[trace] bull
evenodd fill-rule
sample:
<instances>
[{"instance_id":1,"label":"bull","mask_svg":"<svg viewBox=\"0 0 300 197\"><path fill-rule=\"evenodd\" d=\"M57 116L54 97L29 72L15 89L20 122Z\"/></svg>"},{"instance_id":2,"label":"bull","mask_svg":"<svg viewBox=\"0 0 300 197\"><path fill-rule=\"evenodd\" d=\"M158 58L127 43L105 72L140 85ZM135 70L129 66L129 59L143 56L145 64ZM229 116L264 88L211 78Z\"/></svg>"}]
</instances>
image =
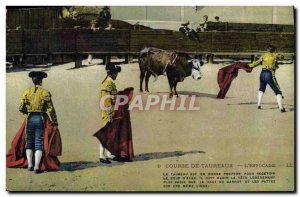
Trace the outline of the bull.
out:
<instances>
[{"instance_id":1,"label":"bull","mask_svg":"<svg viewBox=\"0 0 300 197\"><path fill-rule=\"evenodd\" d=\"M203 62L196 59L191 59L189 55L185 53L178 53L174 51L168 51L156 48L148 47L144 47L140 52L139 57L140 79L140 91L143 92L143 82L145 79L145 91L149 92L148 84L150 76L153 75L156 80L159 75L167 75L168 81L170 88L170 97L174 95L178 96L176 88L178 82L182 82L186 77L191 76L193 79L198 80L202 78L201 67L203 64Z\"/></svg>"}]
</instances>

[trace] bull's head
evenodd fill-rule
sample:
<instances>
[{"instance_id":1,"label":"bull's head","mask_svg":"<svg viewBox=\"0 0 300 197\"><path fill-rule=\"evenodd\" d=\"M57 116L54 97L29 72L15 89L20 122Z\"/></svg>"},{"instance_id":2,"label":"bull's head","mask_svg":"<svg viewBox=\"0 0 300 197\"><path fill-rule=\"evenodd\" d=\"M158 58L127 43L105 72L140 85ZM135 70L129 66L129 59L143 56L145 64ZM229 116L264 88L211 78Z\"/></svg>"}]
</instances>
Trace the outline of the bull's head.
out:
<instances>
[{"instance_id":1,"label":"bull's head","mask_svg":"<svg viewBox=\"0 0 300 197\"><path fill-rule=\"evenodd\" d=\"M189 62L187 63L191 64L192 69L191 74L192 78L196 80L198 80L202 78L201 67L202 65L203 67L203 62L197 59L192 59L187 61Z\"/></svg>"}]
</instances>

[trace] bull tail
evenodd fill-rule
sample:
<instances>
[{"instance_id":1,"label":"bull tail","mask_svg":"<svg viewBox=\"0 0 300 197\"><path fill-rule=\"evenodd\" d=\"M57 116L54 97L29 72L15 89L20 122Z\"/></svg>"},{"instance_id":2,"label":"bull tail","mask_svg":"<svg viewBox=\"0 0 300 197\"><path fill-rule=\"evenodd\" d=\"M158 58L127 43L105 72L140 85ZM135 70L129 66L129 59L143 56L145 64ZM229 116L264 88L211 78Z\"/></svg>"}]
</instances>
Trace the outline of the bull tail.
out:
<instances>
[{"instance_id":1,"label":"bull tail","mask_svg":"<svg viewBox=\"0 0 300 197\"><path fill-rule=\"evenodd\" d=\"M138 57L138 61L140 69L141 69L141 64L142 66L143 62L142 58Z\"/></svg>"},{"instance_id":2,"label":"bull tail","mask_svg":"<svg viewBox=\"0 0 300 197\"><path fill-rule=\"evenodd\" d=\"M142 72L142 70L146 71L147 66L148 68L147 62L146 62L148 57L147 56L147 52L146 54L141 52L138 59L140 69Z\"/></svg>"},{"instance_id":3,"label":"bull tail","mask_svg":"<svg viewBox=\"0 0 300 197\"><path fill-rule=\"evenodd\" d=\"M145 71L149 69L150 67L150 61L151 57L150 52L148 48L144 48L140 51L139 58L139 62L140 70L145 70Z\"/></svg>"}]
</instances>

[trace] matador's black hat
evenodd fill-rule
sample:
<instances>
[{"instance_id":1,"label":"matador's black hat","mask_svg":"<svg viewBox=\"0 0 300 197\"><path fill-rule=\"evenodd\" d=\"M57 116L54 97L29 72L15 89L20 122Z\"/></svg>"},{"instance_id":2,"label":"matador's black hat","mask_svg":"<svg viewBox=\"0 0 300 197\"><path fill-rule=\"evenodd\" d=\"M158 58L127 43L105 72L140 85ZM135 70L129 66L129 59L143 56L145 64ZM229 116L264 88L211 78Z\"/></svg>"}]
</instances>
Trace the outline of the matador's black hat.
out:
<instances>
[{"instance_id":1,"label":"matador's black hat","mask_svg":"<svg viewBox=\"0 0 300 197\"><path fill-rule=\"evenodd\" d=\"M46 73L42 71L34 71L30 72L28 76L31 78L35 77L36 78L41 78L39 79L47 78L47 73Z\"/></svg>"},{"instance_id":2,"label":"matador's black hat","mask_svg":"<svg viewBox=\"0 0 300 197\"><path fill-rule=\"evenodd\" d=\"M121 67L115 63L111 62L110 62L108 63L107 63L105 68L107 69L105 70L116 73L121 72Z\"/></svg>"},{"instance_id":3,"label":"matador's black hat","mask_svg":"<svg viewBox=\"0 0 300 197\"><path fill-rule=\"evenodd\" d=\"M188 21L186 23L180 24L183 26L187 26L191 23Z\"/></svg>"}]
</instances>

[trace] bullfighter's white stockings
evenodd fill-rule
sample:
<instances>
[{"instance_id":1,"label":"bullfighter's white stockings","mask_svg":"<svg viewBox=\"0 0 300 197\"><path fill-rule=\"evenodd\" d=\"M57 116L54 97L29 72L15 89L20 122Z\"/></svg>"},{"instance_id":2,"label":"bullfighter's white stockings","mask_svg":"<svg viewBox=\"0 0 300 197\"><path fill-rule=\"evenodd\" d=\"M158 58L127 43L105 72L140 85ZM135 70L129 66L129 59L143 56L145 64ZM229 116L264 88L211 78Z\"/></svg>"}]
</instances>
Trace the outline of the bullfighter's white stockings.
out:
<instances>
[{"instance_id":1,"label":"bullfighter's white stockings","mask_svg":"<svg viewBox=\"0 0 300 197\"><path fill-rule=\"evenodd\" d=\"M35 152L35 163L34 170L39 170L39 167L41 160L43 152L42 150L38 150L36 151Z\"/></svg>"},{"instance_id":2,"label":"bullfighter's white stockings","mask_svg":"<svg viewBox=\"0 0 300 197\"><path fill-rule=\"evenodd\" d=\"M264 93L261 91L259 91L258 94L258 101L257 105L258 107L262 105L261 104L262 98Z\"/></svg>"},{"instance_id":3,"label":"bullfighter's white stockings","mask_svg":"<svg viewBox=\"0 0 300 197\"><path fill-rule=\"evenodd\" d=\"M33 166L33 150L31 149L26 149L26 155L28 163L28 168L34 167Z\"/></svg>"},{"instance_id":4,"label":"bullfighter's white stockings","mask_svg":"<svg viewBox=\"0 0 300 197\"><path fill-rule=\"evenodd\" d=\"M276 97L276 101L277 99L278 106L280 109L281 111L283 108L282 95L281 94L277 94Z\"/></svg>"},{"instance_id":5,"label":"bullfighter's white stockings","mask_svg":"<svg viewBox=\"0 0 300 197\"><path fill-rule=\"evenodd\" d=\"M105 149L101 143L100 143L99 147L100 153L100 155L99 155L101 159L106 159L106 158L110 159L114 158L114 154L113 156L106 148Z\"/></svg>"}]
</instances>

